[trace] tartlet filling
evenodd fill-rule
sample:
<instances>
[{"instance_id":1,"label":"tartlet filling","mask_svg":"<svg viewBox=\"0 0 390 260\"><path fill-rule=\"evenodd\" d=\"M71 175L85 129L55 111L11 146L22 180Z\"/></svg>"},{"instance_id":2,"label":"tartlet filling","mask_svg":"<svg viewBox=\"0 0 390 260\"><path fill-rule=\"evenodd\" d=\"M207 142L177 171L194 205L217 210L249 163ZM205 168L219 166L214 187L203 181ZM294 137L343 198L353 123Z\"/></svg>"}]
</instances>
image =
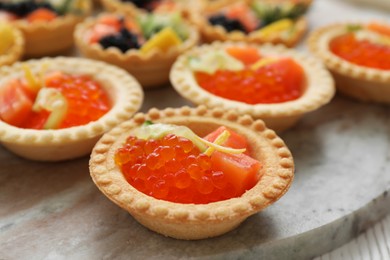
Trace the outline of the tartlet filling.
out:
<instances>
[{"instance_id":1,"label":"tartlet filling","mask_svg":"<svg viewBox=\"0 0 390 260\"><path fill-rule=\"evenodd\" d=\"M43 66L39 75L32 73L29 67L26 64L23 68L25 73L24 77L13 79L0 87L0 120L17 127L29 129L58 129L84 125L97 120L109 111L111 107L109 96L99 83L88 75L74 75L58 71L46 73Z\"/></svg>"},{"instance_id":2,"label":"tartlet filling","mask_svg":"<svg viewBox=\"0 0 390 260\"><path fill-rule=\"evenodd\" d=\"M137 190L155 198L180 203L204 204L228 199L241 196L247 190L253 187L259 181L261 166L260 162L250 157L248 151L249 145L244 137L223 126L203 138L199 137L187 127L163 124L146 124L135 131L134 135L129 136L123 146L118 149L115 155L115 162L120 168L127 181Z\"/></svg>"},{"instance_id":3,"label":"tartlet filling","mask_svg":"<svg viewBox=\"0 0 390 260\"><path fill-rule=\"evenodd\" d=\"M141 53L146 54L153 50L169 51L170 48L177 46L187 39L188 35L187 29L183 22L180 13L172 13L170 14L155 14L141 15L135 19L128 18L112 15L105 15L100 17L97 21L90 29L86 36L86 41L91 44L98 43L105 49L112 47L117 48L124 53L132 49L138 49Z\"/></svg>"},{"instance_id":4,"label":"tartlet filling","mask_svg":"<svg viewBox=\"0 0 390 260\"><path fill-rule=\"evenodd\" d=\"M262 37L268 38L278 35L282 38L289 38L295 29L295 21L304 15L308 9L308 3L299 1L295 3L287 2L276 2L276 3L257 1L253 1L250 5L244 2L240 2L224 7L219 11L208 16L208 22L214 26L222 26L227 32L240 31L246 34L251 33L255 33Z\"/></svg>"},{"instance_id":5,"label":"tartlet filling","mask_svg":"<svg viewBox=\"0 0 390 260\"><path fill-rule=\"evenodd\" d=\"M360 66L384 70L390 70L390 26L373 22L366 25L348 25L345 29L345 33L332 39L329 44L329 47L332 53L343 59Z\"/></svg>"},{"instance_id":6,"label":"tartlet filling","mask_svg":"<svg viewBox=\"0 0 390 260\"><path fill-rule=\"evenodd\" d=\"M82 0L46 0L42 1L30 0L26 0L22 1L15 1L0 3L0 21L11 21L18 20L22 19L30 23L39 21L44 22L48 22L53 20L60 16L67 14L72 14L81 15L86 13L89 8L87 4L88 1Z\"/></svg>"},{"instance_id":7,"label":"tartlet filling","mask_svg":"<svg viewBox=\"0 0 390 260\"><path fill-rule=\"evenodd\" d=\"M250 47L229 47L224 50L206 53L196 57L190 57L188 63L194 74L197 84L205 90L217 96L236 101L252 104L280 103L297 99L303 94L305 85L305 74L303 68L291 58L287 57L279 57L263 56L258 49Z\"/></svg>"}]
</instances>

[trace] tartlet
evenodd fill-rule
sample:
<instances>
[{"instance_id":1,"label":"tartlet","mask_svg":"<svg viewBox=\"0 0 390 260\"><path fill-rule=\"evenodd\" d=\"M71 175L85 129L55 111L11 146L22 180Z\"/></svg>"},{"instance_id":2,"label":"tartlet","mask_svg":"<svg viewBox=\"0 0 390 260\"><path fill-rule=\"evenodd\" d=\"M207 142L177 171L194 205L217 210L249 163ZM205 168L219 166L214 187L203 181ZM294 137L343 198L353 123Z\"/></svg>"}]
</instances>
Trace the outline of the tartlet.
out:
<instances>
[{"instance_id":1,"label":"tartlet","mask_svg":"<svg viewBox=\"0 0 390 260\"><path fill-rule=\"evenodd\" d=\"M7 65L9 65L15 62L21 58L23 54L25 46L25 42L23 36L23 35L20 30L19 30L13 26L4 24L0 24L0 26L6 26L11 32L10 47L6 49L4 53L0 53L0 66ZM3 41L5 41L4 36L0 35L3 38ZM0 30L0 34L1 34L1 28Z\"/></svg>"},{"instance_id":2,"label":"tartlet","mask_svg":"<svg viewBox=\"0 0 390 260\"><path fill-rule=\"evenodd\" d=\"M103 136L95 146L91 155L90 164L90 172L93 180L99 189L111 200L119 206L126 210L138 221L143 225L156 232L173 238L191 240L208 238L223 234L235 228L248 217L273 203L287 191L293 179L294 163L290 152L281 139L271 130L267 129L262 120L254 120L249 116L240 116L234 111L225 111L217 108L209 110L203 105L196 108L183 107L175 109L169 108L162 110L152 109L146 114L137 114L133 119L122 124ZM147 120L163 123L185 125L199 135L203 135L222 125L226 126L249 139L253 157L262 163L262 177L252 189L246 191L241 197L205 204L184 204L155 199L140 192L126 181L114 160L115 150L119 148L133 130L141 126Z\"/></svg>"},{"instance_id":3,"label":"tartlet","mask_svg":"<svg viewBox=\"0 0 390 260\"><path fill-rule=\"evenodd\" d=\"M287 22L284 18L280 10L281 6L301 4L307 8L311 5L311 0L288 1L267 1L245 0L237 1L222 0L218 1L206 1L207 3L203 3L203 7L201 12L192 12L190 17L194 24L197 26L202 38L202 42L209 43L215 41L241 41L260 44L265 43L283 44L289 47L296 45L301 38L302 38L308 27L306 18L302 15L295 17ZM259 20L261 27L253 28L248 32L244 32L240 30L235 30L229 31L220 25L212 25L207 19L213 15L223 13L225 9L231 8L231 7L240 3L250 9L257 2L267 7L264 12L274 12L275 21L266 24L266 26L262 26L261 17L256 17L258 15L238 14L235 16L237 20L244 19L252 20L248 17L254 16ZM266 13L266 20L273 16ZM277 24L278 20L282 22Z\"/></svg>"},{"instance_id":4,"label":"tartlet","mask_svg":"<svg viewBox=\"0 0 390 260\"><path fill-rule=\"evenodd\" d=\"M134 78L124 71L120 69L102 62L92 61L80 58L71 58L60 57L56 58L46 58L38 60L30 60L25 63L16 63L10 67L6 66L0 68L0 87L8 83L10 80L23 77L22 66L26 64L36 73L41 71L45 63L49 65L48 72L57 70L77 75L89 75L99 82L104 90L108 93L111 104L111 109L104 115L97 120L84 125L60 129L39 130L20 128L6 123L0 120L0 141L2 145L19 156L33 160L46 161L57 161L71 159L83 156L89 154L93 146L103 133L122 122L128 119L140 108L143 98L143 91L139 84Z\"/></svg>"},{"instance_id":5,"label":"tartlet","mask_svg":"<svg viewBox=\"0 0 390 260\"><path fill-rule=\"evenodd\" d=\"M361 101L384 103L390 103L390 69L380 69L357 64L346 60L332 52L330 48L330 43L336 38L348 34L359 33L356 31L371 31L365 28L366 24L359 22L351 22L349 23L341 23L329 25L318 29L311 34L308 40L308 44L311 51L323 61L327 68L331 71L336 82L336 86L338 91L343 94ZM390 42L388 39L387 49L390 49ZM387 58L380 57L383 63ZM390 33L386 37L390 40ZM350 53L357 52L355 47L355 51ZM364 37L365 32L362 33Z\"/></svg>"},{"instance_id":6,"label":"tartlet","mask_svg":"<svg viewBox=\"0 0 390 260\"><path fill-rule=\"evenodd\" d=\"M44 56L51 56L60 54L70 49L73 45L73 33L76 26L81 21L92 11L91 0L83 0L84 9L82 14L76 14L70 13L58 16L53 20L49 22L45 21L41 21L27 22L24 18L10 21L10 23L22 32L26 42L24 56L30 58L38 58Z\"/></svg>"},{"instance_id":7,"label":"tartlet","mask_svg":"<svg viewBox=\"0 0 390 260\"><path fill-rule=\"evenodd\" d=\"M73 46L73 33L76 26L84 18L72 15L66 15L68 16L58 18L54 21L49 23L42 23L38 22L33 24L28 24L23 21L13 22L14 25L23 32L26 42L25 57L39 57L47 55L53 55L60 54L69 49Z\"/></svg>"},{"instance_id":8,"label":"tartlet","mask_svg":"<svg viewBox=\"0 0 390 260\"><path fill-rule=\"evenodd\" d=\"M107 62L123 68L135 77L141 84L144 88L157 87L165 83L169 82L169 72L172 64L180 54L196 45L198 43L199 37L198 33L191 25L184 23L184 25L187 29L188 35L187 39L180 44L172 47L166 52L156 48L145 54L140 52L138 49L130 49L124 53L115 47L111 47L104 49L99 43L90 44L86 38L87 33L97 22L100 18L109 15L107 14L103 14L97 18L90 18L77 26L74 37L75 37L76 44L83 56L93 59ZM120 18L121 14L114 14Z\"/></svg>"},{"instance_id":9,"label":"tartlet","mask_svg":"<svg viewBox=\"0 0 390 260\"><path fill-rule=\"evenodd\" d=\"M261 46L246 43L224 42L225 43L217 42L209 45L204 45L187 52L179 57L173 66L170 75L170 79L173 86L180 95L195 104L224 109L234 109L238 113L243 115L247 114L255 118L259 118L263 120L269 128L278 131L282 131L289 128L295 124L304 114L317 109L329 102L334 95L335 89L333 80L329 72L315 59L307 55L294 50L288 49L281 45L272 45L268 44ZM294 62L302 67L304 75L304 84L302 94L297 98L286 102L265 104L265 103L250 104L221 97L208 92L199 85L189 64L191 59L205 53L211 53L226 49L232 46L246 48L254 48L267 57L284 57L291 58Z\"/></svg>"}]
</instances>

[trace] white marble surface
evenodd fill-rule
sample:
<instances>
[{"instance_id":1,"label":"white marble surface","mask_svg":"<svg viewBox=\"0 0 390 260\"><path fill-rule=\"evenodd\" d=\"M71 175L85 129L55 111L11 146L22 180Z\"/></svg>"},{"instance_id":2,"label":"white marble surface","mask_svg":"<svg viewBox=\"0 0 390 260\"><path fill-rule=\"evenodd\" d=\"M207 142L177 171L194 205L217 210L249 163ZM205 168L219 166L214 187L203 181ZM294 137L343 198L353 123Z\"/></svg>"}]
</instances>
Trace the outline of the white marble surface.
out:
<instances>
[{"instance_id":1,"label":"white marble surface","mask_svg":"<svg viewBox=\"0 0 390 260\"><path fill-rule=\"evenodd\" d=\"M262 212L251 217L235 230L221 237L200 241L180 241L160 236L142 227L128 214L116 206L100 193L90 179L88 171L88 158L62 163L38 163L24 160L17 157L0 147L0 259L150 259L181 259L185 258L206 259L253 259L307 259L324 253L345 243L390 212L390 107L356 102L342 97L336 97L329 105L308 115L294 128L281 135L293 153L296 165L296 177L290 191L278 202ZM335 0L316 0L309 16L312 29L330 22L363 19L389 19L389 14L378 10L365 9ZM162 108L168 106L177 107L188 103L180 98L170 87L147 91L143 110L156 106Z\"/></svg>"}]
</instances>

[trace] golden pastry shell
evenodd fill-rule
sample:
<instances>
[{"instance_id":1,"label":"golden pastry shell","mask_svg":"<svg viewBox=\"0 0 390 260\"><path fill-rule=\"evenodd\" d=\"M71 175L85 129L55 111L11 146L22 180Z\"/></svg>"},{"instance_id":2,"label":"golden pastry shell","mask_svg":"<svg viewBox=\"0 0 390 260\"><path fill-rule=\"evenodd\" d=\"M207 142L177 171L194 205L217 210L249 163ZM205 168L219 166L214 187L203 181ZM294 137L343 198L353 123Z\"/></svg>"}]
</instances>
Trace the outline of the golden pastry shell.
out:
<instances>
[{"instance_id":1,"label":"golden pastry shell","mask_svg":"<svg viewBox=\"0 0 390 260\"><path fill-rule=\"evenodd\" d=\"M7 148L22 157L34 160L45 161L57 161L71 159L89 154L95 144L102 134L117 125L133 116L140 107L143 100L143 92L138 82L131 76L123 70L102 62L92 61L80 58L73 58L59 57L57 58L45 58L38 60L30 60L26 62L33 72L38 73L41 69L43 64L49 64L49 71L58 70L73 74L91 75L107 91L112 102L112 106L109 112L108 112L98 120L85 125L62 129L50 130L45 130L23 129L8 124L0 120L0 142ZM0 86L7 83L10 79L22 77L22 63L18 62L11 66L5 66L0 68Z\"/></svg>"},{"instance_id":2,"label":"golden pastry shell","mask_svg":"<svg viewBox=\"0 0 390 260\"><path fill-rule=\"evenodd\" d=\"M307 21L305 17L301 17L294 22L295 26L295 32L287 38L277 34L265 38L261 36L255 31L251 32L247 34L238 30L236 31L228 32L224 27L211 25L208 21L205 14L211 14L216 12L220 9L235 2L230 0L221 0L202 5L205 9L201 12L193 12L190 14L190 18L197 27L201 35L202 42L209 43L216 41L227 41L244 42L261 44L265 43L282 44L288 47L295 46L303 36L307 29ZM244 0L243 2L250 4L252 1ZM311 0L303 1L305 2L311 3Z\"/></svg>"},{"instance_id":3,"label":"golden pastry shell","mask_svg":"<svg viewBox=\"0 0 390 260\"><path fill-rule=\"evenodd\" d=\"M25 43L23 35L20 30L15 27L11 25L11 29L13 34L13 43L11 47L6 53L2 54L0 54L0 66L6 65L10 65L20 59L24 53Z\"/></svg>"},{"instance_id":4,"label":"golden pastry shell","mask_svg":"<svg viewBox=\"0 0 390 260\"><path fill-rule=\"evenodd\" d=\"M66 15L56 17L53 21L48 22L44 21L38 21L30 23L23 19L14 21L11 23L23 33L26 43L24 55L29 58L38 58L43 56L60 54L69 49L73 46L73 33L76 25L84 19L85 15L66 14ZM92 10L86 10L86 16ZM82 0L87 1L90 3L90 0Z\"/></svg>"},{"instance_id":5,"label":"golden pastry shell","mask_svg":"<svg viewBox=\"0 0 390 260\"><path fill-rule=\"evenodd\" d=\"M319 61L306 54L290 49L286 48L282 45L275 45L267 44L260 46L252 44L231 42L216 42L209 45L202 45L187 52L179 57L172 67L170 78L172 85L181 96L195 104L199 105L202 104L208 107L217 107L225 109L234 109L240 114L248 114L255 118L260 118L265 121L268 127L277 131L282 131L292 126L306 113L317 109L329 102L334 95L335 91L334 83L330 74ZM281 103L269 104L248 104L241 102L230 100L214 95L200 87L197 83L193 75L193 71L187 66L188 57L193 56L198 56L203 53L224 49L229 46L240 46L244 47L248 46L258 48L261 54L279 57L291 57L296 62L301 65L305 73L306 79L306 88L302 96L295 100Z\"/></svg>"},{"instance_id":6,"label":"golden pastry shell","mask_svg":"<svg viewBox=\"0 0 390 260\"><path fill-rule=\"evenodd\" d=\"M165 83L169 82L169 72L173 63L180 54L196 45L199 40L199 35L193 26L188 25L188 30L189 34L187 39L181 44L175 47L170 48L169 51L164 52L160 50L156 49L145 55L141 54L139 50L132 49L123 54L118 48L112 47L105 49L104 50L100 44L90 44L85 39L85 32L95 24L98 18L90 18L77 26L74 37L77 45L81 53L86 57L107 62L120 67L126 70L138 80L144 88L158 87ZM102 14L103 16L108 14Z\"/></svg>"},{"instance_id":7,"label":"golden pastry shell","mask_svg":"<svg viewBox=\"0 0 390 260\"><path fill-rule=\"evenodd\" d=\"M152 109L146 114L138 113L132 120L125 122L104 135L94 147L90 161L90 171L92 179L100 190L111 200L119 206L126 210L143 225L154 231L170 237L189 240L206 238L220 235L229 231L237 226L249 216L263 209L276 201L287 191L293 179L294 165L292 155L281 139L276 135L274 131L266 128L263 121L254 119L248 115L240 116L234 111L227 111L221 108L207 109L204 105L196 108L183 107L179 108L167 108L163 110ZM207 204L184 204L155 199L138 191L126 181L119 168L114 161L114 155L117 149L122 145L133 129L142 125L145 120L188 126L196 133L202 136L214 130L220 125L224 125L245 136L249 141L253 157L259 160L263 166L261 170L262 176L258 183L251 189L245 192L241 197Z\"/></svg>"},{"instance_id":8,"label":"golden pastry shell","mask_svg":"<svg viewBox=\"0 0 390 260\"><path fill-rule=\"evenodd\" d=\"M350 23L342 23L332 24L318 29L311 33L308 39L308 44L311 51L323 61L326 66L332 73L336 81L336 86L339 91L344 94L355 98L362 101L367 101L383 103L390 103L390 70L383 70L361 66L347 61L332 53L329 48L330 41L336 37L347 33L346 29L349 24L363 24L358 22L352 22Z\"/></svg>"}]
</instances>

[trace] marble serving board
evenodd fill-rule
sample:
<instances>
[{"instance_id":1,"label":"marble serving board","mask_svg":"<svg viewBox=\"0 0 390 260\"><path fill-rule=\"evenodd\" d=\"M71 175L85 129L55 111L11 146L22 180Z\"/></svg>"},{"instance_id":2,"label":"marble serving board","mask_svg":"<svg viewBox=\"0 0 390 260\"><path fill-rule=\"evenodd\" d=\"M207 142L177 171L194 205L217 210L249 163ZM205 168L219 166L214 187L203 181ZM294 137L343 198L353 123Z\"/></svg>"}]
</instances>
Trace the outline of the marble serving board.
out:
<instances>
[{"instance_id":1,"label":"marble serving board","mask_svg":"<svg viewBox=\"0 0 390 260\"><path fill-rule=\"evenodd\" d=\"M89 175L87 157L63 163L41 163L21 159L0 146L0 259L220 259L309 259L341 245L390 212L390 106L360 103L337 95L332 102L319 110L306 115L295 127L281 134L293 154L296 166L295 180L286 195L273 205L248 219L236 229L220 237L198 241L182 241L164 237L148 230L139 224L126 212L112 203L95 187ZM336 21L379 18L389 20L389 13L365 9L335 0L316 0L309 17L312 28ZM162 108L189 105L170 87L146 91L143 112L152 107Z\"/></svg>"}]
</instances>

